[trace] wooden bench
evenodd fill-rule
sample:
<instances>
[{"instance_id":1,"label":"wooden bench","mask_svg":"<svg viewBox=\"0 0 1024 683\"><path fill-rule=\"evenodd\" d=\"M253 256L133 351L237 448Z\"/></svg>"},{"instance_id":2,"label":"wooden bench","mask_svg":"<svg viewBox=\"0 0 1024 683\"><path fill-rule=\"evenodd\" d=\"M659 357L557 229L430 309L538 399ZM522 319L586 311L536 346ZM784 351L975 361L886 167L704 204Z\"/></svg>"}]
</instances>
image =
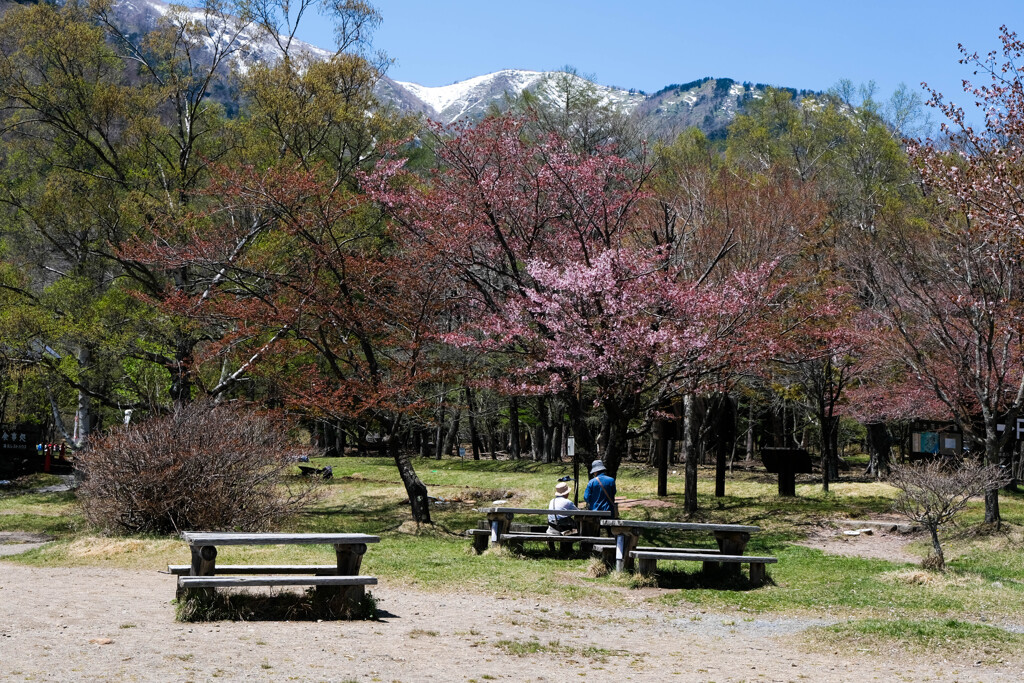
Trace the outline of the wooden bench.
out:
<instances>
[{"instance_id":1,"label":"wooden bench","mask_svg":"<svg viewBox=\"0 0 1024 683\"><path fill-rule=\"evenodd\" d=\"M577 530L579 538L599 537L600 533L599 521L611 517L611 511L577 510L552 510L545 508L528 508L490 507L479 510L487 515L488 533L485 537L473 531L474 549L479 553L486 549L488 545L501 545L505 536L510 535L510 528L515 515L554 515L573 518L577 523ZM542 534L548 542L557 542L558 536ZM586 552L592 544L587 541L578 541ZM560 537L563 539L571 539L572 535Z\"/></svg>"},{"instance_id":2,"label":"wooden bench","mask_svg":"<svg viewBox=\"0 0 1024 683\"><path fill-rule=\"evenodd\" d=\"M631 552L630 556L637 560L637 569L640 574L647 576L653 575L656 570L656 564L658 560L676 561L700 561L704 563L702 570L707 571L722 564L749 564L749 575L751 584L758 587L764 583L767 564L777 563L777 558L771 557L736 555L726 555L714 552L710 553L692 552L688 549L676 548L661 548L649 550L636 550Z\"/></svg>"},{"instance_id":3,"label":"wooden bench","mask_svg":"<svg viewBox=\"0 0 1024 683\"><path fill-rule=\"evenodd\" d=\"M697 557L742 557L751 533L759 531L760 527L731 524L716 524L681 522L664 522L640 520L602 520L599 524L609 530L616 539L615 553L613 557L609 553L604 555L606 563L611 565L613 559L615 571L624 571L633 569L634 560L639 559L635 552L670 554L681 560L693 560ZM717 550L704 548L639 548L639 538L642 530L682 532L712 533L718 546ZM706 569L723 564L735 564L735 560L703 559ZM734 570L740 571L737 563ZM755 573L759 570L751 570Z\"/></svg>"},{"instance_id":4,"label":"wooden bench","mask_svg":"<svg viewBox=\"0 0 1024 683\"><path fill-rule=\"evenodd\" d=\"M216 570L219 575L254 575L267 574L282 575L299 574L322 575L337 575L337 565L217 565ZM189 576L191 571L191 565L168 565L168 572L178 576Z\"/></svg>"},{"instance_id":5,"label":"wooden bench","mask_svg":"<svg viewBox=\"0 0 1024 683\"><path fill-rule=\"evenodd\" d=\"M582 547L586 545L594 545L613 546L615 539L611 537L591 536L582 536L578 534L556 535L540 532L511 532L501 535L501 544L513 547L518 546L525 542L547 542L552 549L556 543L562 549L578 542ZM465 535L474 537L474 545L478 553L487 548L487 542L490 537L491 531L487 529L467 529ZM483 539L478 543L476 539Z\"/></svg>"},{"instance_id":6,"label":"wooden bench","mask_svg":"<svg viewBox=\"0 0 1024 683\"><path fill-rule=\"evenodd\" d=\"M275 587L282 586L354 586L377 585L377 577L365 576L330 576L320 575L309 577L287 576L181 576L178 580L179 587L184 589L195 588L265 586Z\"/></svg>"},{"instance_id":7,"label":"wooden bench","mask_svg":"<svg viewBox=\"0 0 1024 683\"><path fill-rule=\"evenodd\" d=\"M356 606L365 596L365 586L378 584L376 577L359 575L361 561L369 543L379 542L379 537L363 534L191 532L185 532L181 535L189 546L192 557L191 565L169 565L167 570L178 576L177 592L179 598L189 597L191 591L208 591L218 588L261 586L277 587L286 586L311 586L324 598L339 610ZM337 562L333 565L216 565L217 546L260 545L279 545L284 544L327 544L334 546Z\"/></svg>"}]
</instances>

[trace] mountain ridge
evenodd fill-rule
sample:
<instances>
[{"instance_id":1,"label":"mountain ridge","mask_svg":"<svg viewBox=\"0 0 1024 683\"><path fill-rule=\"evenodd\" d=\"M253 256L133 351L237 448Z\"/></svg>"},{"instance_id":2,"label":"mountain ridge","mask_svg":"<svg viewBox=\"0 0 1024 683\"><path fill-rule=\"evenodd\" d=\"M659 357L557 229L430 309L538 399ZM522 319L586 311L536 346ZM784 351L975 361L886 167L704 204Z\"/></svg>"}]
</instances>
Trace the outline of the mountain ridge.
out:
<instances>
[{"instance_id":1,"label":"mountain ridge","mask_svg":"<svg viewBox=\"0 0 1024 683\"><path fill-rule=\"evenodd\" d=\"M562 106L555 83L567 84L566 78L579 80L574 87L598 98L600 103L616 108L625 115L640 118L652 135L661 137L673 135L694 126L711 136L721 135L749 100L759 98L767 86L761 84L741 83L730 78L704 77L687 83L668 85L651 95L639 90L602 85L566 71L536 71L520 69L504 69L440 86L426 86L410 81L400 81L383 74L376 85L375 94L382 103L402 112L421 115L443 124L451 124L462 119L476 119L505 104L509 95L517 96L526 90L555 106ZM228 15L205 15L201 9L184 7L177 10L161 0L113 0L108 15L127 34L141 35L153 30L162 17L173 15L180 21L197 21L209 30L208 47L213 54L222 38L233 34L235 19ZM236 34L238 43L229 62L242 74L254 64L280 59L281 52L271 38L253 27L246 27ZM291 52L316 59L328 59L334 52L300 40L293 40ZM220 101L228 89L222 86L214 97ZM0 0L0 5L11 5L4 0Z\"/></svg>"}]
</instances>

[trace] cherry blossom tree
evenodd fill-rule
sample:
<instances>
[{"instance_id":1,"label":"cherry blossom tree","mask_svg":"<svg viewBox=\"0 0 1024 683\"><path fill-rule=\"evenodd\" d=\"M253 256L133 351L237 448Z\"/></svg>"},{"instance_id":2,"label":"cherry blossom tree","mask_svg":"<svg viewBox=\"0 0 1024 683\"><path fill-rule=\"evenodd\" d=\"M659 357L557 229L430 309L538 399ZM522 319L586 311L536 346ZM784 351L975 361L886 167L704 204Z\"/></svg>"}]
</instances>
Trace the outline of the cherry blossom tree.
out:
<instances>
[{"instance_id":1,"label":"cherry blossom tree","mask_svg":"<svg viewBox=\"0 0 1024 683\"><path fill-rule=\"evenodd\" d=\"M217 207L163 228L177 237L135 246L135 256L170 269L187 266L206 287L172 293L158 303L164 311L190 321L197 327L218 327L222 333L196 351L196 369L218 360L223 372L205 389L216 396L237 376L259 377L273 399L309 416L363 424L375 428L395 459L416 521L430 523L427 490L414 471L409 455L397 446L408 417L423 407L424 388L444 366L427 358L427 343L433 338L446 283L444 258L410 259L390 239L380 216L358 192L339 192L335 181L321 177L317 169L287 168L282 164L263 172L250 167L221 170L219 183L209 192L216 197Z\"/></svg>"},{"instance_id":2,"label":"cherry blossom tree","mask_svg":"<svg viewBox=\"0 0 1024 683\"><path fill-rule=\"evenodd\" d=\"M999 431L999 423L1012 423L1024 404L1024 356L1020 261L1024 234L1024 201L1019 192L1024 183L1024 86L1020 64L1024 46L1015 33L1001 28L1002 55L994 51L982 57L961 47L962 61L988 82L980 85L964 80L964 90L985 116L982 130L969 123L966 112L933 90L930 103L945 115L942 141L928 140L912 145L910 152L920 169L924 190L937 206L927 225L895 219L877 236L875 293L900 341L904 361L911 370L925 379L962 428L984 451L989 464L996 465L1011 430ZM999 523L998 488L986 490L985 522Z\"/></svg>"},{"instance_id":3,"label":"cherry blossom tree","mask_svg":"<svg viewBox=\"0 0 1024 683\"><path fill-rule=\"evenodd\" d=\"M432 148L439 162L424 182L401 168L401 162L383 166L371 180L375 197L404 229L407 247L447 256L462 286L458 300L463 326L443 339L449 343L502 356L508 369L501 383L508 394L557 394L567 403L578 445L590 457L596 456L599 437L606 466L615 473L624 451L630 422L679 393L713 380L747 348L743 336L760 305L769 300L774 261L712 280L709 275L722 250L702 272L665 245L652 243L639 213L651 169L618 157L609 148L588 155L576 151L555 135L527 136L522 119L500 116L475 126L435 131ZM585 418L596 408L601 424L596 435Z\"/></svg>"}]
</instances>

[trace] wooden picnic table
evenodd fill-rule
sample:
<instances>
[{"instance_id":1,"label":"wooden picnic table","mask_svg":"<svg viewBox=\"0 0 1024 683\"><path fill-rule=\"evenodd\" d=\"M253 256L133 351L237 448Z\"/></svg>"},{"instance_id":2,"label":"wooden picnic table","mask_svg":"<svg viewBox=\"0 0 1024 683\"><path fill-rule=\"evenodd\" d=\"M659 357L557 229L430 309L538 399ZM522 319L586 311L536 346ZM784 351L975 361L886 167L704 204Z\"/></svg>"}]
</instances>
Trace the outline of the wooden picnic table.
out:
<instances>
[{"instance_id":1,"label":"wooden picnic table","mask_svg":"<svg viewBox=\"0 0 1024 683\"><path fill-rule=\"evenodd\" d=\"M178 575L179 596L190 590L199 589L206 590L221 587L262 586L313 586L320 592L338 599L344 604L353 605L363 598L365 585L376 585L376 577L358 575L367 544L380 542L378 536L354 533L250 533L228 532L183 532L182 537L188 545L191 553L191 565L168 565L169 572ZM249 545L281 545L285 544L316 544L333 545L336 555L336 565L217 565L218 547Z\"/></svg>"},{"instance_id":2,"label":"wooden picnic table","mask_svg":"<svg viewBox=\"0 0 1024 683\"><path fill-rule=\"evenodd\" d=\"M632 570L636 553L674 552L679 555L678 560L704 560L706 569L712 564L737 562L736 558L743 555L751 534L760 531L760 527L731 524L719 524L680 522L664 522L640 520L606 519L600 522L601 526L608 529L616 540L614 561L616 571ZM663 549L650 548L638 549L640 534L643 529L665 531L682 531L714 534L718 549L710 549L667 548ZM716 555L713 561L705 557L709 555Z\"/></svg>"},{"instance_id":3,"label":"wooden picnic table","mask_svg":"<svg viewBox=\"0 0 1024 683\"><path fill-rule=\"evenodd\" d=\"M599 522L611 517L611 511L589 510L555 510L544 508L485 507L479 510L486 514L489 530L489 534L477 534L475 529L469 531L474 534L474 546L479 552L485 549L488 541L492 545L500 545L506 535L519 543L525 540L541 540L549 542L556 542L561 538L561 542L580 542L584 547L593 545L600 532ZM568 536L559 537L551 534L508 534L515 515L552 515L574 518L577 523L578 537Z\"/></svg>"}]
</instances>

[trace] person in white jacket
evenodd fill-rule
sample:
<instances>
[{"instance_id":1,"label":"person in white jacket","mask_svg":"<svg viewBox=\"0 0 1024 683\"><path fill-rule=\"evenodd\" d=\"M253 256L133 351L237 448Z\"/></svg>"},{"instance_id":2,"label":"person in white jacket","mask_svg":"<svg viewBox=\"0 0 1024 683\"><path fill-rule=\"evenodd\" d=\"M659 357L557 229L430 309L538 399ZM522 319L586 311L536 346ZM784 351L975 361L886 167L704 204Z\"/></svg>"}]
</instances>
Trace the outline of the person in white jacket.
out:
<instances>
[{"instance_id":1,"label":"person in white jacket","mask_svg":"<svg viewBox=\"0 0 1024 683\"><path fill-rule=\"evenodd\" d=\"M570 487L568 482L559 482L555 488L555 497L550 501L548 509L553 511L564 510L575 510L579 509L568 498ZM572 517L563 515L552 514L548 516L548 524L547 533L554 535L561 535L565 532L575 530L576 525Z\"/></svg>"}]
</instances>

